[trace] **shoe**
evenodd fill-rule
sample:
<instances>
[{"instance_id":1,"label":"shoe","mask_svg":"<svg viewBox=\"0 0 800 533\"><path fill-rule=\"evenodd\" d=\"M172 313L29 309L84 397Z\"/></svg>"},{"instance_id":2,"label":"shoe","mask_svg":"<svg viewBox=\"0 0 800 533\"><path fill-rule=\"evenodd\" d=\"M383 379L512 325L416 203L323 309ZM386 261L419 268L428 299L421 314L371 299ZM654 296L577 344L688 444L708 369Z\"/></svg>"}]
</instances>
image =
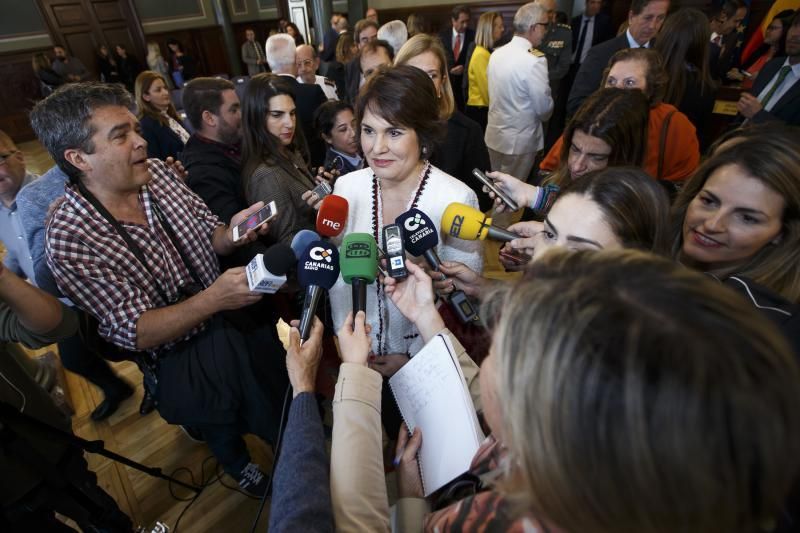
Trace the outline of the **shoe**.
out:
<instances>
[{"instance_id":1,"label":"shoe","mask_svg":"<svg viewBox=\"0 0 800 533\"><path fill-rule=\"evenodd\" d=\"M269 476L260 470L259 466L253 463L249 463L238 476L233 476L237 481L240 489L249 495L254 497L261 498L264 496L269 482Z\"/></svg>"},{"instance_id":2,"label":"shoe","mask_svg":"<svg viewBox=\"0 0 800 533\"><path fill-rule=\"evenodd\" d=\"M92 420L98 422L106 419L112 415L118 408L121 402L133 395L134 389L125 383L123 381L124 388L117 393L107 395L104 399L95 409L90 416Z\"/></svg>"},{"instance_id":3,"label":"shoe","mask_svg":"<svg viewBox=\"0 0 800 533\"><path fill-rule=\"evenodd\" d=\"M186 425L181 425L179 426L186 436L191 440L197 443L201 443L206 442L200 430L195 427Z\"/></svg>"},{"instance_id":4,"label":"shoe","mask_svg":"<svg viewBox=\"0 0 800 533\"><path fill-rule=\"evenodd\" d=\"M139 412L141 416L145 416L153 411L156 407L156 401L154 397L145 388L143 397L139 408Z\"/></svg>"}]
</instances>

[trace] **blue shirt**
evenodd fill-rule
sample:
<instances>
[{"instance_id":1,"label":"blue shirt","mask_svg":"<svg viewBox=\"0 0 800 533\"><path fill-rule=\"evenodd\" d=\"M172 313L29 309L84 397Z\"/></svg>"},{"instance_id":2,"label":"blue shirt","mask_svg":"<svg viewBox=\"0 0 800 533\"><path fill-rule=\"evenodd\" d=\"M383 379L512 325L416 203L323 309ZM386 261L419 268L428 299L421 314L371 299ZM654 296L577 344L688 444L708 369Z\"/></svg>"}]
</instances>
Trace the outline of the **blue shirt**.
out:
<instances>
[{"instance_id":1,"label":"blue shirt","mask_svg":"<svg viewBox=\"0 0 800 533\"><path fill-rule=\"evenodd\" d=\"M55 295L61 295L53 280L45 258L45 224L50 205L56 200L64 196L68 177L58 166L54 166L39 178L24 186L17 195L16 200L24 238L32 263L32 269L33 275L28 278L45 291Z\"/></svg>"},{"instance_id":2,"label":"blue shirt","mask_svg":"<svg viewBox=\"0 0 800 533\"><path fill-rule=\"evenodd\" d=\"M18 207L18 196L8 208L0 201L0 239L3 243L7 251L4 261L4 266L16 274L32 281L34 280L34 271L31 253L26 241ZM37 176L27 172L22 183L23 187L35 180Z\"/></svg>"}]
</instances>

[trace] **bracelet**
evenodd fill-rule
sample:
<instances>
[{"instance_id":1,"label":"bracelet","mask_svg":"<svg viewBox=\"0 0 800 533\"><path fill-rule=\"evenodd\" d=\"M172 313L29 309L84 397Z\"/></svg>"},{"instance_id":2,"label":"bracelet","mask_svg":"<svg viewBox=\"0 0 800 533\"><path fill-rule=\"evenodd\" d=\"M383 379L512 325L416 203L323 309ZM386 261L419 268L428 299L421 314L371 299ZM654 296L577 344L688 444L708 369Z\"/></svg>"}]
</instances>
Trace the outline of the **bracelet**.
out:
<instances>
[{"instance_id":1,"label":"bracelet","mask_svg":"<svg viewBox=\"0 0 800 533\"><path fill-rule=\"evenodd\" d=\"M539 213L547 213L558 196L560 189L559 185L549 184L543 186L537 187L537 192L529 207L532 211Z\"/></svg>"}]
</instances>

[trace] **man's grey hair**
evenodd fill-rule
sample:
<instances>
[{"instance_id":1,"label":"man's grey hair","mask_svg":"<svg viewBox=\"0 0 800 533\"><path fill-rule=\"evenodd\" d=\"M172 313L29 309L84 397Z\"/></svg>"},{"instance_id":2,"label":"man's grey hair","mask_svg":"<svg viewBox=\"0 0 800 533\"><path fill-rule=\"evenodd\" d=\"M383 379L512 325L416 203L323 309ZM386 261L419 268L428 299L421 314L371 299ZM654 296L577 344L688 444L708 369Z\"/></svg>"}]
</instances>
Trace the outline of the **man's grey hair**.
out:
<instances>
[{"instance_id":1,"label":"man's grey hair","mask_svg":"<svg viewBox=\"0 0 800 533\"><path fill-rule=\"evenodd\" d=\"M526 4L519 8L514 17L513 22L513 27L516 34L524 34L543 17L546 11L544 7L535 2L531 2Z\"/></svg>"},{"instance_id":2,"label":"man's grey hair","mask_svg":"<svg viewBox=\"0 0 800 533\"><path fill-rule=\"evenodd\" d=\"M377 33L377 39L387 41L392 47L395 54L396 54L408 39L408 31L405 23L399 20L393 20L380 27Z\"/></svg>"},{"instance_id":3,"label":"man's grey hair","mask_svg":"<svg viewBox=\"0 0 800 533\"><path fill-rule=\"evenodd\" d=\"M46 98L35 105L30 115L31 125L38 138L47 150L56 163L75 183L82 173L65 159L64 152L69 149L78 149L88 154L94 153L95 147L91 139L96 132L91 123L92 116L97 109L110 106L120 106L133 110L133 101L130 95L121 84L108 84L97 82L83 82L63 85Z\"/></svg>"},{"instance_id":4,"label":"man's grey hair","mask_svg":"<svg viewBox=\"0 0 800 533\"><path fill-rule=\"evenodd\" d=\"M277 34L269 37L266 43L266 55L268 64L272 72L278 74L283 73L292 72L295 67L296 45L293 37L287 34Z\"/></svg>"}]
</instances>

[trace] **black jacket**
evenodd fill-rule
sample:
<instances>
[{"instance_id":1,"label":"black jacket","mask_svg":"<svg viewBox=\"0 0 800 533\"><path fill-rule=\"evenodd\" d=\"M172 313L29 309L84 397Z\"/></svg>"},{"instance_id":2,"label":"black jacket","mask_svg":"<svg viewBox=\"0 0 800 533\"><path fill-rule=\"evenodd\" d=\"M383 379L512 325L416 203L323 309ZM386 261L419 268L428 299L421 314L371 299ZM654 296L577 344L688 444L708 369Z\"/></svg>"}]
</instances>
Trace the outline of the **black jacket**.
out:
<instances>
[{"instance_id":1,"label":"black jacket","mask_svg":"<svg viewBox=\"0 0 800 533\"><path fill-rule=\"evenodd\" d=\"M360 68L360 59L358 55L353 59L344 65L345 74L344 75L346 88L344 97L343 99L352 105L355 106L356 99L358 94L361 73Z\"/></svg>"},{"instance_id":2,"label":"black jacket","mask_svg":"<svg viewBox=\"0 0 800 533\"><path fill-rule=\"evenodd\" d=\"M796 82L774 105L771 111L762 110L752 118L752 122L757 123L761 123L775 120L783 122L789 125L796 126L800 125L800 82ZM786 61L786 56L773 59L766 63L757 76L751 90L751 94L757 97L770 83Z\"/></svg>"},{"instance_id":3,"label":"black jacket","mask_svg":"<svg viewBox=\"0 0 800 533\"><path fill-rule=\"evenodd\" d=\"M444 142L435 148L431 160L432 164L446 173L458 179L474 190L478 198L481 209L485 211L494 204L487 194L482 192L482 183L471 174L474 167L484 171L491 170L491 165L487 148L484 141L484 136L479 124L456 110L447 123L447 134Z\"/></svg>"},{"instance_id":4,"label":"black jacket","mask_svg":"<svg viewBox=\"0 0 800 533\"><path fill-rule=\"evenodd\" d=\"M623 34L591 48L576 75L567 103L567 114L570 118L578 109L585 99L599 88L602 81L604 71L610 59L616 52L630 47L626 34Z\"/></svg>"},{"instance_id":5,"label":"black jacket","mask_svg":"<svg viewBox=\"0 0 800 533\"><path fill-rule=\"evenodd\" d=\"M225 153L226 149L222 144L201 140L194 134L188 141L182 155L182 163L188 172L187 185L204 201L211 211L228 225L234 215L248 207L245 200L241 175L241 162ZM266 245L260 241L239 248L230 256L221 259L222 267L245 266L255 254L264 252Z\"/></svg>"},{"instance_id":6,"label":"black jacket","mask_svg":"<svg viewBox=\"0 0 800 533\"><path fill-rule=\"evenodd\" d=\"M593 47L598 44L602 43L614 37L614 32L610 17L604 13L599 13L595 16L593 33L591 43L584 43L584 47ZM578 44L583 22L583 14L574 17L571 21L572 35L572 48L573 52L577 51Z\"/></svg>"},{"instance_id":7,"label":"black jacket","mask_svg":"<svg viewBox=\"0 0 800 533\"><path fill-rule=\"evenodd\" d=\"M179 159L184 148L184 144L176 133L168 126L163 125L155 119L145 115L140 120L142 131L142 135L148 143L147 149L148 157L164 160L168 157L172 157Z\"/></svg>"},{"instance_id":8,"label":"black jacket","mask_svg":"<svg viewBox=\"0 0 800 533\"><path fill-rule=\"evenodd\" d=\"M455 66L460 65L464 66L466 61L467 53L470 44L474 42L475 38L475 34L474 30L467 28L464 33L464 41L461 45L459 56L456 59L453 54L452 28L449 24L447 28L439 33L439 37L444 46L445 54L447 58L447 63L448 71Z\"/></svg>"},{"instance_id":9,"label":"black jacket","mask_svg":"<svg viewBox=\"0 0 800 533\"><path fill-rule=\"evenodd\" d=\"M292 86L295 94L296 113L303 130L310 153L312 166L316 166L321 165L324 159L325 147L318 135L314 132L313 117L315 112L319 106L327 101L325 94L319 86L315 84L303 84L298 82L293 76L281 76Z\"/></svg>"}]
</instances>

